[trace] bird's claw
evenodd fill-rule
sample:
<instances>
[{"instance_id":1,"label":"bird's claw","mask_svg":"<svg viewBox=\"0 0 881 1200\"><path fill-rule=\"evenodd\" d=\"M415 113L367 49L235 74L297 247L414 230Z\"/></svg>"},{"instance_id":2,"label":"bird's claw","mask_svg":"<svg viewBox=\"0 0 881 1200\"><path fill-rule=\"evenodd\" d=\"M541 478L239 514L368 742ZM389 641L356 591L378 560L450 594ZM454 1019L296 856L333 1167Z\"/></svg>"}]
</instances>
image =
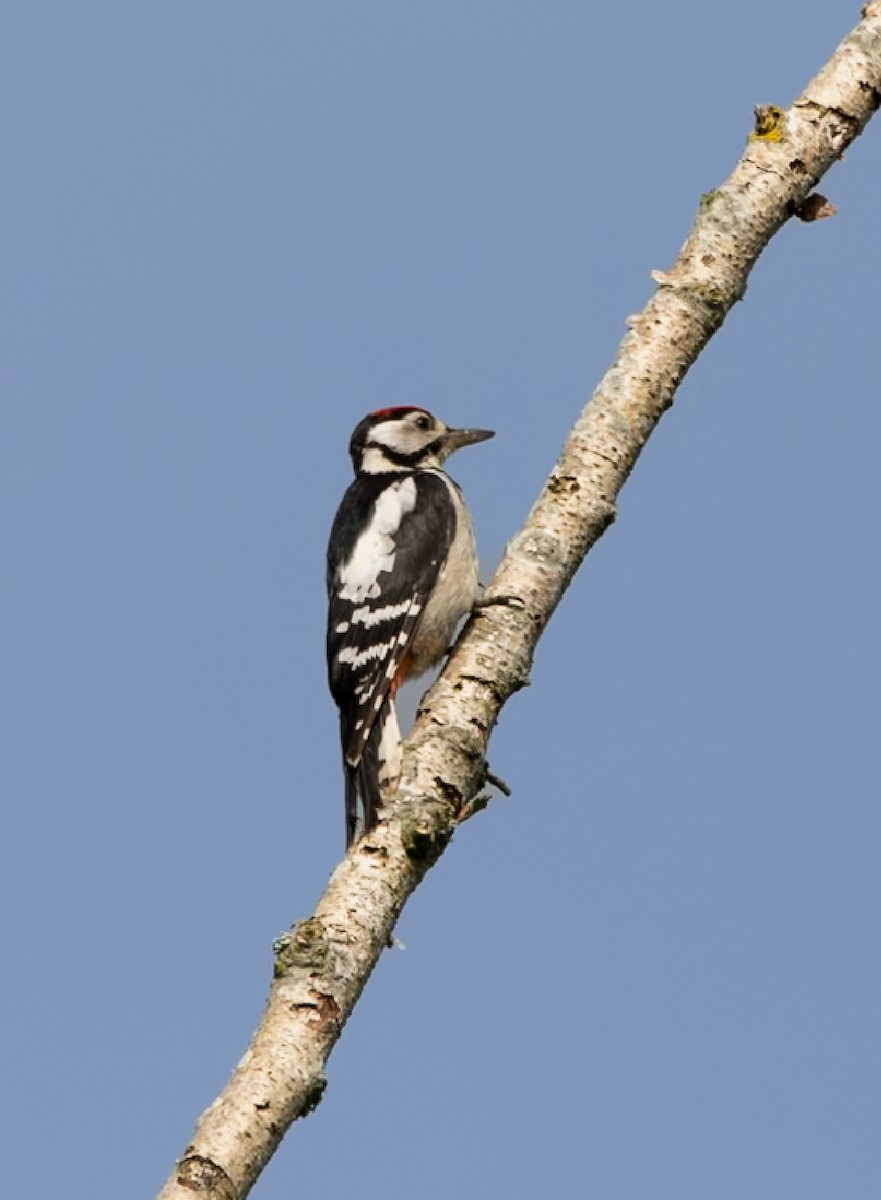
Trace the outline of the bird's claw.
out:
<instances>
[{"instance_id":1,"label":"bird's claw","mask_svg":"<svg viewBox=\"0 0 881 1200\"><path fill-rule=\"evenodd\" d=\"M521 596L514 594L500 594L492 596L483 596L477 599L474 605L474 611L477 612L494 607L510 607L521 611L526 608L526 602Z\"/></svg>"}]
</instances>

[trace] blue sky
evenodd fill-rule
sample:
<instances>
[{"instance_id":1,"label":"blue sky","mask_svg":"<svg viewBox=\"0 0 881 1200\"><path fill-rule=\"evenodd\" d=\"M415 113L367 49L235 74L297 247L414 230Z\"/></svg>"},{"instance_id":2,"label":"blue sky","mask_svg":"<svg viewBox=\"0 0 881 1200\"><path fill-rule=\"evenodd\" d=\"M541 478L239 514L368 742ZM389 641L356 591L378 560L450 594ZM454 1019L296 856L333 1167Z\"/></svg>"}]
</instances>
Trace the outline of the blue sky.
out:
<instances>
[{"instance_id":1,"label":"blue sky","mask_svg":"<svg viewBox=\"0 0 881 1200\"><path fill-rule=\"evenodd\" d=\"M350 472L345 443L362 414L382 404L420 403L450 422L496 428L497 439L452 461L473 508L487 577L530 506L572 422L652 288L649 271L671 265L703 192L722 181L743 148L756 102L788 104L858 18L858 6L750 0L707 14L706 5L477 2L64 4L9 2L0 18L3 191L0 489L3 559L3 1028L0 1086L9 1195L90 1195L152 1195L243 1050L267 992L273 937L311 910L343 847L342 795L335 712L325 689L323 559L327 529ZM879 605L878 207L880 124L874 123L821 187L840 210L834 221L786 227L763 256L742 302L688 377L622 495L618 520L581 571L539 648L531 687L508 705L491 747L492 766L515 790L465 827L407 909L397 932L408 948L384 956L331 1061L325 1102L293 1129L253 1195L403 1197L597 1195L605 1200L877 1197L879 1184Z\"/></svg>"}]
</instances>

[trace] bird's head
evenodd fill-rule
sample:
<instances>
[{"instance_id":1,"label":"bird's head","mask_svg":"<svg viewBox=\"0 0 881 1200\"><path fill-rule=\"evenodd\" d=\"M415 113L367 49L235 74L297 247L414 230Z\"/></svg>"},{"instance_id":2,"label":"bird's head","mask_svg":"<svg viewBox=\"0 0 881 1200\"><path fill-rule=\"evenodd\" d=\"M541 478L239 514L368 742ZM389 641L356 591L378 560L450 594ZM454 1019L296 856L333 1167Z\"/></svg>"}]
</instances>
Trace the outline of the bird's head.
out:
<instances>
[{"instance_id":1,"label":"bird's head","mask_svg":"<svg viewBox=\"0 0 881 1200\"><path fill-rule=\"evenodd\" d=\"M358 425L352 435L349 447L356 475L391 472L438 467L458 448L486 440L494 436L494 431L469 428L451 428L424 409L416 407L392 407L378 410L369 414Z\"/></svg>"}]
</instances>

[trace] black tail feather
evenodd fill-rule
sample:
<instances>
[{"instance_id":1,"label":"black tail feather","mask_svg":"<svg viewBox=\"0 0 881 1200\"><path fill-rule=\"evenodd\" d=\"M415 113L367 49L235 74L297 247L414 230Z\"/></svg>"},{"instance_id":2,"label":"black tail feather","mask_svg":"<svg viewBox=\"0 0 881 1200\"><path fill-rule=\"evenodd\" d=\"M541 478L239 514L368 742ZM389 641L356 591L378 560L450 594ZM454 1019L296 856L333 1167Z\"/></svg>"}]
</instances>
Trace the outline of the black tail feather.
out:
<instances>
[{"instance_id":1,"label":"black tail feather","mask_svg":"<svg viewBox=\"0 0 881 1200\"><path fill-rule=\"evenodd\" d=\"M379 757L378 753L380 737L379 721L371 731L364 749L359 766L359 787L364 823L362 833L367 833L376 825L382 800L379 778Z\"/></svg>"},{"instance_id":2,"label":"black tail feather","mask_svg":"<svg viewBox=\"0 0 881 1200\"><path fill-rule=\"evenodd\" d=\"M376 824L382 803L382 796L379 778L380 768L379 753L382 727L385 711L385 705L379 719L375 721L364 745L359 762L355 766L344 760L345 780L345 812L347 849L353 844L359 834L359 802L363 822L360 834L368 833Z\"/></svg>"},{"instance_id":3,"label":"black tail feather","mask_svg":"<svg viewBox=\"0 0 881 1200\"><path fill-rule=\"evenodd\" d=\"M359 767L354 767L344 761L345 785L345 813L346 835L346 849L350 847L356 839L358 823L358 795L357 778Z\"/></svg>"}]
</instances>

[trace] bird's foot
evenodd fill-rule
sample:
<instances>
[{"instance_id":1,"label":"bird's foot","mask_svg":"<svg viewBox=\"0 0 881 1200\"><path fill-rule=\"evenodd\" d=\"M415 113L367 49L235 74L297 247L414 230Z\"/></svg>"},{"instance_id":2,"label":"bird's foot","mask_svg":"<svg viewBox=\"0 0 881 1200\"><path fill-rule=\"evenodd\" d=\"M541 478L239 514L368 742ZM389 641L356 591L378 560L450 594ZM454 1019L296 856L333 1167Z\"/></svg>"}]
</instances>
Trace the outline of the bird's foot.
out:
<instances>
[{"instance_id":1,"label":"bird's foot","mask_svg":"<svg viewBox=\"0 0 881 1200\"><path fill-rule=\"evenodd\" d=\"M522 610L526 608L526 602L521 596L514 594L501 594L490 596L481 596L475 602L472 610L476 613L494 607L502 606Z\"/></svg>"}]
</instances>

